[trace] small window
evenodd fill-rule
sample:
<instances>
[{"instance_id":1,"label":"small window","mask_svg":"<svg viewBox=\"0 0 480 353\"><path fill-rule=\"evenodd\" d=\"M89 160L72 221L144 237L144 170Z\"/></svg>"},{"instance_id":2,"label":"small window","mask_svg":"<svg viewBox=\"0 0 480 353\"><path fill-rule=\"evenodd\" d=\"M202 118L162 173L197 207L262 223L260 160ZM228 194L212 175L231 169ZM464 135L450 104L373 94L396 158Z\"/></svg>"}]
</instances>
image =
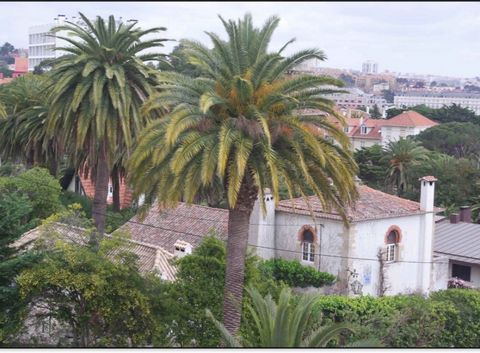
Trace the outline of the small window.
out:
<instances>
[{"instance_id":1,"label":"small window","mask_svg":"<svg viewBox=\"0 0 480 353\"><path fill-rule=\"evenodd\" d=\"M470 282L471 280L471 267L469 266L465 266L457 264L452 264L452 277L454 277Z\"/></svg>"},{"instance_id":2,"label":"small window","mask_svg":"<svg viewBox=\"0 0 480 353\"><path fill-rule=\"evenodd\" d=\"M314 241L314 237L313 233L309 230L305 230L303 233L302 253L302 260L310 262L314 262L314 257L315 247L313 241Z\"/></svg>"},{"instance_id":3,"label":"small window","mask_svg":"<svg viewBox=\"0 0 480 353\"><path fill-rule=\"evenodd\" d=\"M344 132L347 133L349 132L349 127L347 126L348 127L344 127Z\"/></svg>"},{"instance_id":4,"label":"small window","mask_svg":"<svg viewBox=\"0 0 480 353\"><path fill-rule=\"evenodd\" d=\"M361 125L361 134L367 134L367 127L365 125Z\"/></svg>"},{"instance_id":5,"label":"small window","mask_svg":"<svg viewBox=\"0 0 480 353\"><path fill-rule=\"evenodd\" d=\"M398 232L394 230L393 230L388 234L387 238L386 257L386 261L388 262L392 262L396 261L396 257L397 247L399 240Z\"/></svg>"}]
</instances>

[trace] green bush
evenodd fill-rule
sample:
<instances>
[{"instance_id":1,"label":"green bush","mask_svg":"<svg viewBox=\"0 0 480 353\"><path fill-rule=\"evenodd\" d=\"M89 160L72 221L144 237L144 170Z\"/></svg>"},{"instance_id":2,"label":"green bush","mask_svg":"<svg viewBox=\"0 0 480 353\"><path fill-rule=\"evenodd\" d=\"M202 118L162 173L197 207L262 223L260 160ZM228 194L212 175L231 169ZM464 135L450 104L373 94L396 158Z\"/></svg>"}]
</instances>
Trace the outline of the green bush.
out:
<instances>
[{"instance_id":1,"label":"green bush","mask_svg":"<svg viewBox=\"0 0 480 353\"><path fill-rule=\"evenodd\" d=\"M356 326L356 334L350 337L348 341L376 338L388 347L478 347L480 343L480 292L472 290L458 289L450 289L434 293L428 299L418 295L402 295L377 298L369 296L354 298L336 295L320 296L315 306L313 315L318 320L313 324L318 326L336 322L350 322Z\"/></svg>"},{"instance_id":2,"label":"green bush","mask_svg":"<svg viewBox=\"0 0 480 353\"><path fill-rule=\"evenodd\" d=\"M291 261L283 259L272 259L264 262L261 267L267 276L271 276L278 281L281 281L292 287L307 287L312 286L317 288L326 285L330 285L335 281L336 277L328 273L318 271L314 268L309 266L304 266L298 261Z\"/></svg>"},{"instance_id":3,"label":"green bush","mask_svg":"<svg viewBox=\"0 0 480 353\"><path fill-rule=\"evenodd\" d=\"M82 207L82 209L89 218L91 217L92 201L92 200L88 198L77 193L65 190L61 193L60 200L62 204L66 207L73 204L80 204Z\"/></svg>"}]
</instances>

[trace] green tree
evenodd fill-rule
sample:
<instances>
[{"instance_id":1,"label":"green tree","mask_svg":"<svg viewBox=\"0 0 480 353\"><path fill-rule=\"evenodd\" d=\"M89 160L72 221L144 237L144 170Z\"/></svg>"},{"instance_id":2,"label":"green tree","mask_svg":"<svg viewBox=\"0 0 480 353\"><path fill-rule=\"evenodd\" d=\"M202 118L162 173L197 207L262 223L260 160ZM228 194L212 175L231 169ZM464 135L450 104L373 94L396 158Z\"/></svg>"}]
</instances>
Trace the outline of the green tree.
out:
<instances>
[{"instance_id":1,"label":"green tree","mask_svg":"<svg viewBox=\"0 0 480 353\"><path fill-rule=\"evenodd\" d=\"M334 324L314 330L309 326L313 306L318 297L311 295L303 295L295 304L290 289L283 289L277 304L270 295L263 297L255 288L248 288L247 292L252 297L252 305L247 306L254 319L251 324L258 333L257 338L248 340L242 337L235 337L219 322L215 318L211 311L207 310L207 315L216 325L228 347L260 347L264 348L281 347L295 348L304 347L326 347L331 342L337 340L342 333L353 332L351 324ZM377 346L378 342L370 341L364 341L361 345L359 341L356 346Z\"/></svg>"},{"instance_id":2,"label":"green tree","mask_svg":"<svg viewBox=\"0 0 480 353\"><path fill-rule=\"evenodd\" d=\"M382 93L383 97L388 103L392 103L394 102L394 98L395 94L394 91L390 90L383 90Z\"/></svg>"},{"instance_id":3,"label":"green tree","mask_svg":"<svg viewBox=\"0 0 480 353\"><path fill-rule=\"evenodd\" d=\"M222 298L225 280L226 253L225 244L213 235L204 238L198 247L194 249L193 253L176 261L175 265L177 269L175 282L169 285L168 294L160 295L157 301L162 315L160 319L164 326L154 345L163 345L165 338L165 332L172 332L174 343L182 347L194 346L199 347L215 347L219 344L220 334L214 325L205 315L205 309L209 308L217 318L223 317ZM275 296L279 290L280 286L274 282L273 278L266 276L259 269L259 261L254 256L248 255L246 261L246 283L256 286L264 293L271 293ZM244 306L248 304L244 299Z\"/></svg>"},{"instance_id":4,"label":"green tree","mask_svg":"<svg viewBox=\"0 0 480 353\"><path fill-rule=\"evenodd\" d=\"M165 39L140 40L145 36L166 29L161 27L144 30L134 27L136 23L118 25L112 15L107 21L99 17L93 23L80 13L86 28L71 22L66 25L57 27L55 31L64 30L71 34L67 37L59 37L72 45L66 48L56 48L69 53L55 60L50 74L55 84L51 91L51 106L49 110L48 133L61 135L65 144L71 147L68 151L75 159L75 167L88 166L95 181L95 193L93 205L93 217L99 234L104 234L108 182L117 152L130 148L138 131L144 126L147 119L139 114L139 107L151 93L156 81L156 70L149 68L144 62L161 59L161 55L156 53L140 54L143 50L160 46Z\"/></svg>"},{"instance_id":5,"label":"green tree","mask_svg":"<svg viewBox=\"0 0 480 353\"><path fill-rule=\"evenodd\" d=\"M0 48L0 56L6 56L11 54L14 52L15 48L13 45L7 42L5 42Z\"/></svg>"},{"instance_id":6,"label":"green tree","mask_svg":"<svg viewBox=\"0 0 480 353\"><path fill-rule=\"evenodd\" d=\"M455 122L459 122L480 124L480 116L476 115L475 112L468 108L461 107L461 106L454 103L449 106L444 106L441 108L436 110L436 113L434 117L431 117L441 123Z\"/></svg>"},{"instance_id":7,"label":"green tree","mask_svg":"<svg viewBox=\"0 0 480 353\"><path fill-rule=\"evenodd\" d=\"M47 136L45 123L48 112L47 94L51 81L43 76L29 74L18 78L11 83L6 85L0 92L0 98L5 104L8 119L0 120L0 155L6 160L15 160L19 159L25 162L29 167L35 165L48 167L52 175L56 175L58 164L63 154L57 136Z\"/></svg>"},{"instance_id":8,"label":"green tree","mask_svg":"<svg viewBox=\"0 0 480 353\"><path fill-rule=\"evenodd\" d=\"M372 109L370 113L371 118L376 119L378 119L382 117L382 115L379 108L377 104L375 104Z\"/></svg>"},{"instance_id":9,"label":"green tree","mask_svg":"<svg viewBox=\"0 0 480 353\"><path fill-rule=\"evenodd\" d=\"M0 179L0 189L3 183L4 190L17 191L24 195L30 200L32 207L32 214L34 218L42 219L46 218L52 214L61 210L62 206L60 199L62 189L59 183L54 177L49 174L48 170L41 168L35 167L24 172L17 176L18 177Z\"/></svg>"},{"instance_id":10,"label":"green tree","mask_svg":"<svg viewBox=\"0 0 480 353\"><path fill-rule=\"evenodd\" d=\"M103 346L141 346L147 344L155 331L155 327L150 308L150 299L146 292L147 280L139 274L135 257L125 246L125 239L119 234L112 237L106 237L99 241L98 246L86 246L90 235L96 231L87 221L76 217L77 210L72 209L54 216L45 225L41 236L44 241L39 243L38 247L45 248L47 252L43 260L36 266L23 272L18 279L21 297L28 300L33 308L40 306L47 310L43 317L51 317L72 331L74 338L74 345L82 347ZM55 229L53 222L60 220L79 222L84 226L89 226L84 233L76 232L75 238ZM148 279L154 280L153 276Z\"/></svg>"},{"instance_id":11,"label":"green tree","mask_svg":"<svg viewBox=\"0 0 480 353\"><path fill-rule=\"evenodd\" d=\"M385 154L382 158L383 161L388 161L389 165L387 176L390 183L390 186L395 188L398 196L402 195L408 188L407 182L413 166L418 165L419 163L428 159L428 151L417 142L411 139L399 139L401 140L389 142L385 149Z\"/></svg>"},{"instance_id":12,"label":"green tree","mask_svg":"<svg viewBox=\"0 0 480 353\"><path fill-rule=\"evenodd\" d=\"M334 103L324 98L325 84L341 86L341 82L331 78L306 75L287 77L285 72L304 61L315 58L324 60L325 56L322 51L314 49L301 51L284 58L282 52L289 42L278 52L267 52L268 44L279 21L278 17L270 17L262 28L254 28L251 16L247 15L239 22L222 20L229 39L225 41L213 32L208 34L213 43L213 50L195 41L182 41L188 60L203 73L196 79L174 72L161 72L160 92L153 98L153 105L168 108L169 113L149 126L142 135L132 156L129 171L137 192L149 195L147 200L157 199L164 204L173 204L180 200L191 203L203 194L225 193L229 209L226 278L224 301L224 321L230 332L236 332L240 324L241 312L235 303L242 303L245 255L247 246L250 213L259 194L264 207L264 188L271 188L277 203L279 199L279 178L283 177L291 195L297 190L305 194L310 187L327 209L335 209L345 218L345 207L353 202L357 195L353 178L357 169L350 151L348 138L343 131L320 116L300 116L298 109L317 109L343 120L334 112ZM318 133L318 128L326 130L339 144L331 142Z\"/></svg>"},{"instance_id":13,"label":"green tree","mask_svg":"<svg viewBox=\"0 0 480 353\"><path fill-rule=\"evenodd\" d=\"M390 119L400 114L406 110L407 109L394 108L390 108L392 109L388 109L386 113L386 119Z\"/></svg>"},{"instance_id":14,"label":"green tree","mask_svg":"<svg viewBox=\"0 0 480 353\"><path fill-rule=\"evenodd\" d=\"M388 161L382 159L385 153L381 146L382 145L375 145L367 148L362 148L354 152L354 157L359 169L358 177L367 185L375 189L385 190L385 182L387 171L389 165Z\"/></svg>"},{"instance_id":15,"label":"green tree","mask_svg":"<svg viewBox=\"0 0 480 353\"><path fill-rule=\"evenodd\" d=\"M179 44L173 48L172 52L168 56L168 62L159 62L158 69L165 71L174 71L183 74L187 76L196 77L200 76L201 72L196 66L188 62L187 56L184 52L185 48L183 44Z\"/></svg>"},{"instance_id":16,"label":"green tree","mask_svg":"<svg viewBox=\"0 0 480 353\"><path fill-rule=\"evenodd\" d=\"M36 220L33 217L33 207L31 202L27 196L18 191L9 191L0 186L0 299L0 345L8 344L11 339L21 326L27 304L24 300L19 299L19 293L15 278L19 275L21 271L30 267L38 260L40 255L32 252L20 253L12 245L22 234L33 226Z\"/></svg>"},{"instance_id":17,"label":"green tree","mask_svg":"<svg viewBox=\"0 0 480 353\"><path fill-rule=\"evenodd\" d=\"M451 122L447 123L443 123L425 130L416 136L416 140L420 142L427 149L447 154L456 158L470 158L478 164L480 161L480 126L470 123Z\"/></svg>"}]
</instances>

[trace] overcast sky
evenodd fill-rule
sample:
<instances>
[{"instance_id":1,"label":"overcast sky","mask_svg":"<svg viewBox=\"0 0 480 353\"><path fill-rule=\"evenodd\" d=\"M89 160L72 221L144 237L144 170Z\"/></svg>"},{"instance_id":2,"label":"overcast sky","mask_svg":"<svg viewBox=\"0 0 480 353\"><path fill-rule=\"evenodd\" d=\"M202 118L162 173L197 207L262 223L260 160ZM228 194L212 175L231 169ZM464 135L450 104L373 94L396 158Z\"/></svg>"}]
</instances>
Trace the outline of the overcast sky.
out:
<instances>
[{"instance_id":1,"label":"overcast sky","mask_svg":"<svg viewBox=\"0 0 480 353\"><path fill-rule=\"evenodd\" d=\"M50 23L59 13L74 17L80 11L89 17L114 15L126 19L137 19L142 27L164 26L168 28L161 36L174 39L189 38L209 43L204 31L213 31L223 35L223 30L218 15L228 19L241 17L245 12L251 12L255 24L259 26L271 15L278 15L282 20L272 40L272 48L278 48L289 39L296 37L297 41L290 47L290 51L314 47L325 50L328 60L320 65L327 67L361 69L361 63L367 59L379 62L379 71L389 71L471 77L480 75L480 3L470 2L441 3L427 2L422 3L408 2L394 3L354 2L294 2L174 2L170 3L154 2L2 2L0 6L0 43L7 41L18 47L28 47L28 26ZM163 51L167 54L175 44L169 43Z\"/></svg>"}]
</instances>

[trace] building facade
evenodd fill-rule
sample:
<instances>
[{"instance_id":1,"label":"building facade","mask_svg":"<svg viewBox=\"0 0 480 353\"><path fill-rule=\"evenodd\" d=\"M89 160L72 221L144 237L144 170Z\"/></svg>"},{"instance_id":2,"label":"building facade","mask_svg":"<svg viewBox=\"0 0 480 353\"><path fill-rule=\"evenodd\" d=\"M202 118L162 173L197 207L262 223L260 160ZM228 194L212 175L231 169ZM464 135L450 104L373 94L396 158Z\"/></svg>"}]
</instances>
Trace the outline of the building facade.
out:
<instances>
[{"instance_id":1,"label":"building facade","mask_svg":"<svg viewBox=\"0 0 480 353\"><path fill-rule=\"evenodd\" d=\"M395 94L394 101L395 106L400 107L411 107L419 105L425 105L431 108L437 109L454 104L456 104L464 108L468 108L472 110L477 114L480 114L480 93L450 92L444 92L440 93L432 92L416 92L407 92L396 95Z\"/></svg>"},{"instance_id":2,"label":"building facade","mask_svg":"<svg viewBox=\"0 0 480 353\"><path fill-rule=\"evenodd\" d=\"M378 73L378 63L373 61L370 61L370 60L363 63L362 64L362 73L369 74L374 74Z\"/></svg>"}]
</instances>

